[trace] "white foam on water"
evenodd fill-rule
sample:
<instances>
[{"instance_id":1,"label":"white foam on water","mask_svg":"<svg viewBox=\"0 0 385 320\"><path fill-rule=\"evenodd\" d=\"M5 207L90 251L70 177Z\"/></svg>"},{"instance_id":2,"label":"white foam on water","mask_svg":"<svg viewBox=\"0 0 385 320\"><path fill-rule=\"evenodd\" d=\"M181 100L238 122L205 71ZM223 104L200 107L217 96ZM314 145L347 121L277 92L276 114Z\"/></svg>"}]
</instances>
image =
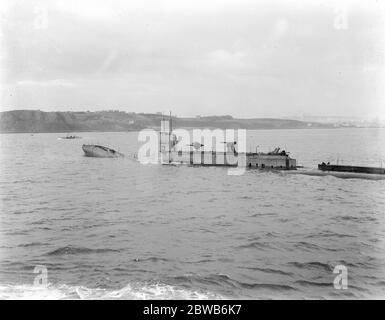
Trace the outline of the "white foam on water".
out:
<instances>
[{"instance_id":1,"label":"white foam on water","mask_svg":"<svg viewBox=\"0 0 385 320\"><path fill-rule=\"evenodd\" d=\"M215 293L190 290L164 284L155 284L129 285L117 290L111 290L100 288L89 288L82 286L56 285L51 284L46 287L42 287L30 285L0 285L0 300L58 300L69 299L73 300L82 299L86 300L95 299L116 299L139 300L146 300L157 299L164 300L181 299L196 300L215 299L217 300L224 299L224 297Z\"/></svg>"}]
</instances>

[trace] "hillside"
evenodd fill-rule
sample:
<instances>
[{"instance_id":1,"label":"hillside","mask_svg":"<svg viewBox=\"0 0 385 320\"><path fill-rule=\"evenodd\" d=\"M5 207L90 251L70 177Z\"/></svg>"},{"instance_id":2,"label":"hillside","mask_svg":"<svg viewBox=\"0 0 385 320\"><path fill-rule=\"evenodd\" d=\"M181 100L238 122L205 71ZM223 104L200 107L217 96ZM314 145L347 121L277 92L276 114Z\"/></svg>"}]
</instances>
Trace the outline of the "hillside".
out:
<instances>
[{"instance_id":1,"label":"hillside","mask_svg":"<svg viewBox=\"0 0 385 320\"><path fill-rule=\"evenodd\" d=\"M160 123L160 119L163 117L159 114L130 113L119 111L77 112L45 112L37 110L16 110L12 111L0 112L0 133L7 133L52 132L74 132L97 131L107 132L110 131L136 131L147 128L159 129ZM173 127L216 128L224 129L228 128L261 129L282 129L305 128L325 128L332 127L332 125L313 122L312 123L295 120L261 118L253 119L236 119L229 116L209 116L211 117L188 118L173 117Z\"/></svg>"}]
</instances>

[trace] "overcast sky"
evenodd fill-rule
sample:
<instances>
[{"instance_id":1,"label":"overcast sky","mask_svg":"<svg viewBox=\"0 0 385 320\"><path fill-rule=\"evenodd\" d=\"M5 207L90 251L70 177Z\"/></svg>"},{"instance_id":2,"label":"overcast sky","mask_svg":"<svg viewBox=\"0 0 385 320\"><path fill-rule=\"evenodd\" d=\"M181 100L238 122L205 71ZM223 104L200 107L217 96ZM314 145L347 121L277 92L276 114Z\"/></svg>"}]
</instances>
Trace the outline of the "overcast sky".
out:
<instances>
[{"instance_id":1,"label":"overcast sky","mask_svg":"<svg viewBox=\"0 0 385 320\"><path fill-rule=\"evenodd\" d=\"M136 112L172 111L179 116L230 114L237 117L279 117L299 115L368 116L385 116L384 46L385 14L383 1L348 1L349 5L334 1L211 1L207 0L143 1L50 0L44 1L27 0L2 3L1 20L1 109L77 110L117 109Z\"/></svg>"}]
</instances>

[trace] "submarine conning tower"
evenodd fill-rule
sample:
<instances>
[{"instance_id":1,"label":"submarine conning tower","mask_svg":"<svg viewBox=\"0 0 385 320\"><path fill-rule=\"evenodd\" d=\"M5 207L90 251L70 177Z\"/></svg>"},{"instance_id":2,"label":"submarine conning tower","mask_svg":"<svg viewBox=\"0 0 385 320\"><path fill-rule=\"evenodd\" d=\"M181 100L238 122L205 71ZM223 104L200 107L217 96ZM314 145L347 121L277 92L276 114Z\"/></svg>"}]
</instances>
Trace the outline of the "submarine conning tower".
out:
<instances>
[{"instance_id":1,"label":"submarine conning tower","mask_svg":"<svg viewBox=\"0 0 385 320\"><path fill-rule=\"evenodd\" d=\"M237 149L237 142L223 142L225 145L224 151L209 150L204 150L204 145L199 142L193 142L187 145L188 150L184 149L185 145L181 145L172 130L172 121L171 114L169 118L162 118L161 122L161 126L159 134L159 155L160 163L165 164L181 164L205 166L231 166L233 167L244 166L248 168L261 169L297 170L296 159L291 158L287 152L276 147L274 151L266 153L258 152L246 152L240 153Z\"/></svg>"}]
</instances>

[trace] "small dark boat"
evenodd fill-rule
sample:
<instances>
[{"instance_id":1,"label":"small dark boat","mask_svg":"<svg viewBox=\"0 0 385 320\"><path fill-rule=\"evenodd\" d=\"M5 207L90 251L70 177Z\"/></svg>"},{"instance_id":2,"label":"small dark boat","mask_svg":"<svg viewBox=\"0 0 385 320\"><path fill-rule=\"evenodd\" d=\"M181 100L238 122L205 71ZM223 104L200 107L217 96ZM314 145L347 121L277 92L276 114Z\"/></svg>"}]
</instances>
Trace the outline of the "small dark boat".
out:
<instances>
[{"instance_id":1,"label":"small dark boat","mask_svg":"<svg viewBox=\"0 0 385 320\"><path fill-rule=\"evenodd\" d=\"M81 137L80 136L72 135L68 135L64 137L60 137L60 139L81 139Z\"/></svg>"},{"instance_id":2,"label":"small dark boat","mask_svg":"<svg viewBox=\"0 0 385 320\"><path fill-rule=\"evenodd\" d=\"M113 158L124 157L124 154L118 152L113 149L104 146L91 144L89 145L84 144L83 143L82 148L85 154L85 156L91 157L108 158Z\"/></svg>"},{"instance_id":3,"label":"small dark boat","mask_svg":"<svg viewBox=\"0 0 385 320\"><path fill-rule=\"evenodd\" d=\"M323 162L322 164L318 164L318 169L322 171L344 172L358 173L379 174L385 174L385 168L373 167L354 166L344 165L338 165L326 164Z\"/></svg>"}]
</instances>

